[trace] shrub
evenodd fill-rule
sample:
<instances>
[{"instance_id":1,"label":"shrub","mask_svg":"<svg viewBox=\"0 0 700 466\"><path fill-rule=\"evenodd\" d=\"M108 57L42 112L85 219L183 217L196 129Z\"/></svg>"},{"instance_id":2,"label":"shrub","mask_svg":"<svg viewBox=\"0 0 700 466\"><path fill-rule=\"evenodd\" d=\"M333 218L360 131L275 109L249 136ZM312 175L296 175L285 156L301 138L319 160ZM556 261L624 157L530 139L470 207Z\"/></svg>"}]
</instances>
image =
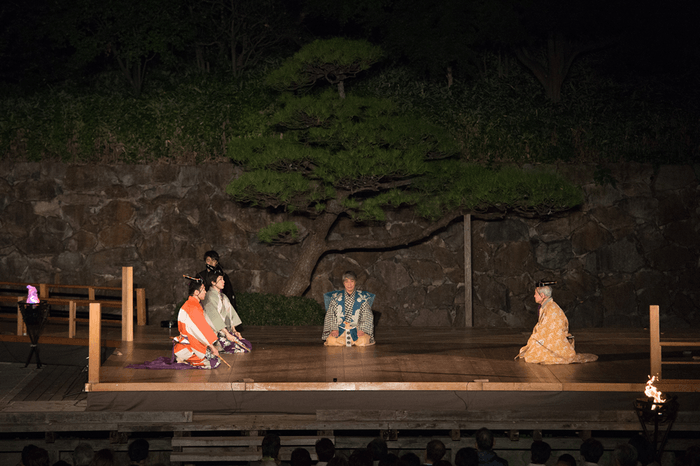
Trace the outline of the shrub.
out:
<instances>
[{"instance_id":1,"label":"shrub","mask_svg":"<svg viewBox=\"0 0 700 466\"><path fill-rule=\"evenodd\" d=\"M321 304L311 298L301 297L288 297L281 295L261 293L236 293L236 299L238 312L245 325L265 326L310 325L323 325L325 310Z\"/></svg>"}]
</instances>

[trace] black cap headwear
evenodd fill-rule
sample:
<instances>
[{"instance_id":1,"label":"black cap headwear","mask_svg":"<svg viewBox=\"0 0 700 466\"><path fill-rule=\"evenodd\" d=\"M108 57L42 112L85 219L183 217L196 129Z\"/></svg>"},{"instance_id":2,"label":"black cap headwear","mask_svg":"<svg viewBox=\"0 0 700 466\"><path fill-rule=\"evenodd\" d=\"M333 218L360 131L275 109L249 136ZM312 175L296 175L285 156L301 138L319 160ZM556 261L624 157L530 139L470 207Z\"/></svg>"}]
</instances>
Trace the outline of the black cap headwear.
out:
<instances>
[{"instance_id":1,"label":"black cap headwear","mask_svg":"<svg viewBox=\"0 0 700 466\"><path fill-rule=\"evenodd\" d=\"M536 288L544 287L547 286L551 286L556 285L557 281L539 280L536 284Z\"/></svg>"},{"instance_id":2,"label":"black cap headwear","mask_svg":"<svg viewBox=\"0 0 700 466\"><path fill-rule=\"evenodd\" d=\"M200 289L204 282L200 274L194 277L187 275L182 276L188 280L188 295L193 296L196 291Z\"/></svg>"}]
</instances>

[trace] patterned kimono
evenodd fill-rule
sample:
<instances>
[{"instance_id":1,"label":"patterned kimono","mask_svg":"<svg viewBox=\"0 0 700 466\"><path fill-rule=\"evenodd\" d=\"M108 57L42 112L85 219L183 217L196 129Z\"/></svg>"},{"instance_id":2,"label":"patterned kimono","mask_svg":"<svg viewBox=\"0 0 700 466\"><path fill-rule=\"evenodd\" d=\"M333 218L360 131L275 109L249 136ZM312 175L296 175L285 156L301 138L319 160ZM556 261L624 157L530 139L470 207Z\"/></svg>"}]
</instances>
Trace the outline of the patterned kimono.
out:
<instances>
[{"instance_id":1,"label":"patterned kimono","mask_svg":"<svg viewBox=\"0 0 700 466\"><path fill-rule=\"evenodd\" d=\"M240 339L234 335L234 341L228 340L224 334L223 329L227 329L232 335L236 326L243 323L226 295L215 287L211 287L202 303L206 317L212 328L217 334L218 340L221 346L226 353L234 353L249 352L252 347L248 341L244 339Z\"/></svg>"},{"instance_id":2,"label":"patterned kimono","mask_svg":"<svg viewBox=\"0 0 700 466\"><path fill-rule=\"evenodd\" d=\"M369 345L376 343L374 339L373 316L371 308L375 295L364 291L355 290L349 296L343 289L323 294L326 310L322 339L327 341L331 332L335 330L339 331L339 338L346 340L346 345L350 346L358 341L358 329L369 335Z\"/></svg>"},{"instance_id":3,"label":"patterned kimono","mask_svg":"<svg viewBox=\"0 0 700 466\"><path fill-rule=\"evenodd\" d=\"M568 331L568 319L560 307L550 297L543 302L540 308L538 321L534 328L526 346L522 347L516 359L521 358L529 363L550 364L563 364L591 362L597 360L597 355L583 353L579 354L575 353L573 338Z\"/></svg>"},{"instance_id":4,"label":"patterned kimono","mask_svg":"<svg viewBox=\"0 0 700 466\"><path fill-rule=\"evenodd\" d=\"M174 338L174 343L173 352L176 358L177 362L186 363L198 368L207 369L217 368L220 363L219 359L212 356L206 346L216 343L217 337L205 317L204 311L198 300L191 295L188 300L184 303L178 314L178 328L180 335Z\"/></svg>"}]
</instances>

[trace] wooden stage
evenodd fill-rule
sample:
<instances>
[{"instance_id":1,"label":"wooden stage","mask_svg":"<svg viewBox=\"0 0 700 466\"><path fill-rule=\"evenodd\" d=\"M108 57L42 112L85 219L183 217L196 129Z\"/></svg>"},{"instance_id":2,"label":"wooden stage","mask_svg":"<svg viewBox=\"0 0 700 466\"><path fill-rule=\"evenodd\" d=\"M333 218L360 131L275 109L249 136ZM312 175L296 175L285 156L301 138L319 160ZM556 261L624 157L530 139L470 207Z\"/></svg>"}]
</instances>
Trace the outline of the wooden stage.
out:
<instances>
[{"instance_id":1,"label":"wooden stage","mask_svg":"<svg viewBox=\"0 0 700 466\"><path fill-rule=\"evenodd\" d=\"M88 383L80 396L58 393L57 385L75 387L79 369L63 371L74 380L63 379L51 363L37 371L31 392L16 393L0 412L0 423L13 426L13 432L36 432L109 431L111 440L124 439L135 433L169 432L167 449L172 460L187 461L177 447L203 442L201 448L239 444L242 436L273 430L291 435L334 435L335 441L349 446L368 442L363 436L394 435L400 431L404 442L416 442L416 449L424 446L420 431L454 444L450 447L472 446L467 436L482 426L512 434L501 446L528 451L530 440L517 441L517 430L558 433L560 448L578 448L580 432L608 435L610 446L641 427L632 405L643 393L650 369L649 334L646 329L593 329L575 331L577 350L599 355L599 361L583 365L541 366L512 360L531 332L521 329L377 328L377 345L363 348L323 347L320 327L241 327L243 335L254 344L251 354L224 355L231 368L222 365L214 370L160 370L128 369L124 366L171 355L170 339L178 330L151 326L135 328L134 342L120 342L120 326L105 326L102 337L103 346L113 346L113 352L103 362L98 383ZM680 409L669 448L683 451L700 433L700 376L696 366L664 366L665 379L656 386L679 400ZM50 325L40 343L41 354L48 358L60 342L67 344L64 325ZM697 340L697 331L664 332L666 338ZM689 356L679 347L664 358L691 358L699 353L696 347ZM76 344L87 344L87 324L78 325ZM18 342L22 338L4 334L0 340Z\"/></svg>"},{"instance_id":2,"label":"wooden stage","mask_svg":"<svg viewBox=\"0 0 700 466\"><path fill-rule=\"evenodd\" d=\"M551 366L529 364L513 359L529 336L529 331L508 329L400 328L377 328L377 344L370 347L326 347L321 343L321 327L247 327L241 332L253 345L253 352L246 354L223 354L231 369L223 365L213 370L144 370L124 369L127 365L170 355L170 337L178 334L177 329L137 326L133 343L122 342L117 352L102 364L99 383L87 385L88 392L170 390L215 390L394 390L417 389L425 390L608 391L638 391L649 379L649 331L642 329L589 329L575 332L577 351L599 354L599 360L593 363ZM665 368L666 379L684 377L698 367L685 365L681 371ZM696 383L675 384L674 391L700 391L700 377ZM697 339L696 332L675 331L676 339L682 339L684 332L689 340Z\"/></svg>"},{"instance_id":3,"label":"wooden stage","mask_svg":"<svg viewBox=\"0 0 700 466\"><path fill-rule=\"evenodd\" d=\"M217 397L217 409L237 413L268 412L298 414L337 409L339 400L369 410L435 410L450 411L473 407L486 410L508 407L515 409L528 402L577 403L614 407L642 394L650 371L648 332L643 329L603 329L581 330L576 333L577 350L600 355L595 363L555 366L534 365L512 360L529 336L529 331L508 329L377 328L377 345L363 348L326 347L321 344L321 327L248 327L242 334L254 344L252 353L223 356L232 368L221 365L215 370L161 370L125 369L127 365L170 355L170 337L178 334L176 330L157 327L137 327L133 343L122 344L101 366L99 383L87 383L88 410L146 411L176 405L195 412L213 411L206 397L196 395L202 391ZM695 379L661 384L663 392L700 394L700 377L696 366L666 366L664 380ZM683 332L676 332L675 339L684 338ZM684 335L691 340L695 335L690 331Z\"/></svg>"}]
</instances>

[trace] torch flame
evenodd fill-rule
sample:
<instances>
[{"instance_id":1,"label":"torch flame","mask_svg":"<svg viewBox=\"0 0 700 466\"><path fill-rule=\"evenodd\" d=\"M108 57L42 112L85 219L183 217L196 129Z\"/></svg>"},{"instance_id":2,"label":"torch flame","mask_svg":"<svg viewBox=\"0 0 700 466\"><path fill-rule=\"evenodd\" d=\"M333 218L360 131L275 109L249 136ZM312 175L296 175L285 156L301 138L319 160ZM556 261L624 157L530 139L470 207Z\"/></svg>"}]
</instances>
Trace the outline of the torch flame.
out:
<instances>
[{"instance_id":1,"label":"torch flame","mask_svg":"<svg viewBox=\"0 0 700 466\"><path fill-rule=\"evenodd\" d=\"M651 376L645 388L645 395L650 398L654 398L654 403L651 409L655 410L658 404L664 403L666 401L661 391L656 388L653 384L656 380L656 376Z\"/></svg>"},{"instance_id":2,"label":"torch flame","mask_svg":"<svg viewBox=\"0 0 700 466\"><path fill-rule=\"evenodd\" d=\"M28 292L28 296L26 302L29 304L38 304L41 302L40 301L38 297L36 288L30 285L27 285Z\"/></svg>"}]
</instances>

